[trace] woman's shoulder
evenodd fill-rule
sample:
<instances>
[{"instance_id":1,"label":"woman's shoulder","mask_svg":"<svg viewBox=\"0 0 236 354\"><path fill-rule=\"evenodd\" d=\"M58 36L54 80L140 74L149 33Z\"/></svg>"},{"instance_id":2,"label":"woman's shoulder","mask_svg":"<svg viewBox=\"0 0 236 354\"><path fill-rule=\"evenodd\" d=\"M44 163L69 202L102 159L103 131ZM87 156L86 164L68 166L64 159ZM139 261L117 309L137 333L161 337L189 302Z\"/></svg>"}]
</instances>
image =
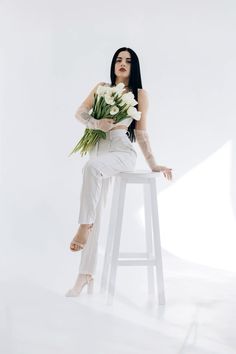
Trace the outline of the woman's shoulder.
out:
<instances>
[{"instance_id":1,"label":"woman's shoulder","mask_svg":"<svg viewBox=\"0 0 236 354\"><path fill-rule=\"evenodd\" d=\"M147 99L146 100L148 99L148 95L147 90L142 88L138 88L138 100L143 100Z\"/></svg>"},{"instance_id":2,"label":"woman's shoulder","mask_svg":"<svg viewBox=\"0 0 236 354\"><path fill-rule=\"evenodd\" d=\"M105 86L110 85L108 83L104 82L98 82L94 87L94 88L98 88L97 87L102 85L103 86L107 85Z\"/></svg>"},{"instance_id":3,"label":"woman's shoulder","mask_svg":"<svg viewBox=\"0 0 236 354\"><path fill-rule=\"evenodd\" d=\"M108 85L110 85L104 82L98 82L98 83L94 85L92 90L91 93L92 97L96 91L97 91L98 87L102 85L103 86Z\"/></svg>"},{"instance_id":4,"label":"woman's shoulder","mask_svg":"<svg viewBox=\"0 0 236 354\"><path fill-rule=\"evenodd\" d=\"M138 88L138 94L145 95L147 95L147 90L142 88Z\"/></svg>"},{"instance_id":5,"label":"woman's shoulder","mask_svg":"<svg viewBox=\"0 0 236 354\"><path fill-rule=\"evenodd\" d=\"M98 85L106 86L110 86L110 84L105 82L99 82Z\"/></svg>"}]
</instances>

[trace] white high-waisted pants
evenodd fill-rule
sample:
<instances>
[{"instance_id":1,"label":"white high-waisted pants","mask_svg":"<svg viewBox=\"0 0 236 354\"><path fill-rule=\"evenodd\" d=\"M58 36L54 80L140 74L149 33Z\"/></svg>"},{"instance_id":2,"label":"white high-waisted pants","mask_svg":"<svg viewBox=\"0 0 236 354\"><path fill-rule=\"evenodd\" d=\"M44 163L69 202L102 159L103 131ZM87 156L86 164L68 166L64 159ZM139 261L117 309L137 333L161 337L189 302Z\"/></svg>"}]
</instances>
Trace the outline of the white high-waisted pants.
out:
<instances>
[{"instance_id":1,"label":"white high-waisted pants","mask_svg":"<svg viewBox=\"0 0 236 354\"><path fill-rule=\"evenodd\" d=\"M136 165L137 153L126 133L126 130L121 128L107 132L106 135L106 139L100 139L99 141L89 153L89 159L85 164L82 170L83 178L80 196L80 206L78 222L80 224L89 224L94 223L90 233L86 244L84 248L81 252L81 260L79 269L79 273L88 274L94 274L97 262L98 250L98 240L103 206L105 207L110 184L112 181L112 177L120 172L128 171L132 171Z\"/></svg>"}]
</instances>

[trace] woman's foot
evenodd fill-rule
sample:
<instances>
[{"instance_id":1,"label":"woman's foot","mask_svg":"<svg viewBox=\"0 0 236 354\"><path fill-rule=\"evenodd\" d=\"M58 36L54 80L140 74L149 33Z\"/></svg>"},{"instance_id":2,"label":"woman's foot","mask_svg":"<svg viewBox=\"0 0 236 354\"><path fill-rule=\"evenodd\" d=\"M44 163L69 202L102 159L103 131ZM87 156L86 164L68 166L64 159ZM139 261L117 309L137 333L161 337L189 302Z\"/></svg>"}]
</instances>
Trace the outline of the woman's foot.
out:
<instances>
[{"instance_id":1,"label":"woman's foot","mask_svg":"<svg viewBox=\"0 0 236 354\"><path fill-rule=\"evenodd\" d=\"M67 297L74 297L79 296L84 286L87 284L87 291L88 293L92 293L93 291L94 279L92 275L90 274L79 274L75 284L73 288L68 290L68 291L66 294Z\"/></svg>"},{"instance_id":2,"label":"woman's foot","mask_svg":"<svg viewBox=\"0 0 236 354\"><path fill-rule=\"evenodd\" d=\"M81 249L83 249L87 241L88 237L89 234L93 226L93 224L81 224L76 234L71 242L70 247L71 251L78 251Z\"/></svg>"}]
</instances>

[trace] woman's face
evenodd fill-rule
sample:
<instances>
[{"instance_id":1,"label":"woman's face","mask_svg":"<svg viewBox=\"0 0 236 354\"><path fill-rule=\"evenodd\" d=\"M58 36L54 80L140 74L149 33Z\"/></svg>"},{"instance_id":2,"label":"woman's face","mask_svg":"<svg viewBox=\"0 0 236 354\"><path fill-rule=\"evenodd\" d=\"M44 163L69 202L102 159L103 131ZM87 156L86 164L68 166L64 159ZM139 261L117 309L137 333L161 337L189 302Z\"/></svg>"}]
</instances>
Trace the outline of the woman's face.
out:
<instances>
[{"instance_id":1,"label":"woman's face","mask_svg":"<svg viewBox=\"0 0 236 354\"><path fill-rule=\"evenodd\" d=\"M131 56L129 52L127 51L121 51L118 55L116 59L115 66L115 73L116 77L119 77L123 79L129 78L131 67Z\"/></svg>"}]
</instances>

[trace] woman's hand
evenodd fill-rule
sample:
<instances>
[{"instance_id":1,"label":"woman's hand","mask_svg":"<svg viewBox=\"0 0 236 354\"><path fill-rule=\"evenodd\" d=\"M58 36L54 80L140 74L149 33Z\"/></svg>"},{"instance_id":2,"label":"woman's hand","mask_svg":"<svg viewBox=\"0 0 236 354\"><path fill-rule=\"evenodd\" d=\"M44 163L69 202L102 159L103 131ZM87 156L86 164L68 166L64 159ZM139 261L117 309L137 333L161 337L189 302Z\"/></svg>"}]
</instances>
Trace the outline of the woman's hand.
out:
<instances>
[{"instance_id":1,"label":"woman's hand","mask_svg":"<svg viewBox=\"0 0 236 354\"><path fill-rule=\"evenodd\" d=\"M106 132L112 129L114 125L114 120L111 118L102 118L98 120L97 121L97 128L95 129L101 130L105 132Z\"/></svg>"},{"instance_id":2,"label":"woman's hand","mask_svg":"<svg viewBox=\"0 0 236 354\"><path fill-rule=\"evenodd\" d=\"M164 167L166 166L157 165L153 167L152 170L154 172L163 172L164 177L168 179L168 180L172 180L172 168Z\"/></svg>"}]
</instances>

